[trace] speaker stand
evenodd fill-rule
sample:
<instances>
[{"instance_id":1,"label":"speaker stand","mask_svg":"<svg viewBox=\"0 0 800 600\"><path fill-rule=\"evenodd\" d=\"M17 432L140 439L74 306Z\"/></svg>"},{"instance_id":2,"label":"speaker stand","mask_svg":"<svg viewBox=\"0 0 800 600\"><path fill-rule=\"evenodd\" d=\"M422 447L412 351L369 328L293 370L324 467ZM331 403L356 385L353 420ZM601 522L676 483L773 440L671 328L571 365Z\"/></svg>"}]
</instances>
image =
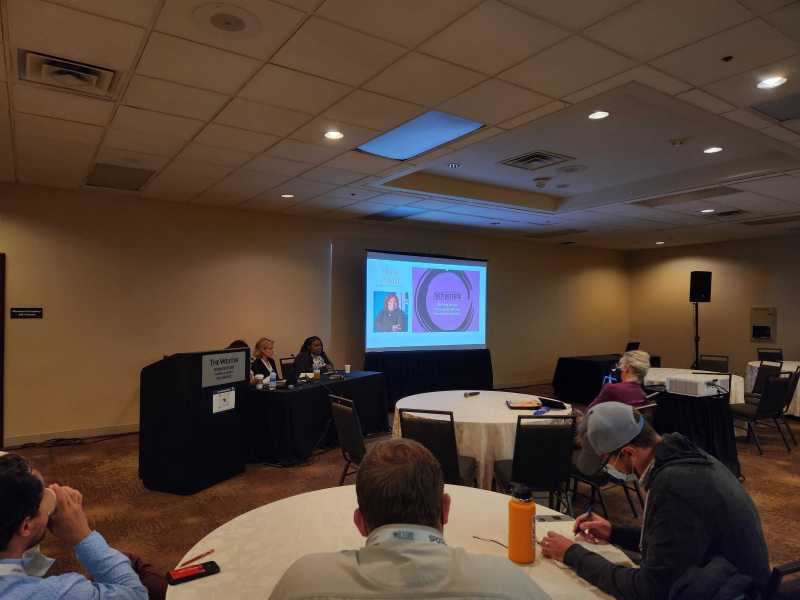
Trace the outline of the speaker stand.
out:
<instances>
[{"instance_id":1,"label":"speaker stand","mask_svg":"<svg viewBox=\"0 0 800 600\"><path fill-rule=\"evenodd\" d=\"M694 310L695 316L694 323L695 337L694 335L695 358L692 368L697 370L699 363L699 345L700 341L699 328L699 302L694 302Z\"/></svg>"}]
</instances>

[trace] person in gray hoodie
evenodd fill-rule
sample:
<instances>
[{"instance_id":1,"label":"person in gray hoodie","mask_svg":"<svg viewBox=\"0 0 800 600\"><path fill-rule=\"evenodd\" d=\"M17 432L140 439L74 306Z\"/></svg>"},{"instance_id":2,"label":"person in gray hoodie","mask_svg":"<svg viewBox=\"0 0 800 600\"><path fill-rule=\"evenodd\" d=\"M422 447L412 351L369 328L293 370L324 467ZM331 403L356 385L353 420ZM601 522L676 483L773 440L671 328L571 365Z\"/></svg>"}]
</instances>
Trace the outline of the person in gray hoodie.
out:
<instances>
[{"instance_id":1,"label":"person in gray hoodie","mask_svg":"<svg viewBox=\"0 0 800 600\"><path fill-rule=\"evenodd\" d=\"M607 541L628 550L640 551L642 558L639 569L619 566L565 537L551 532L541 542L544 556L562 561L574 569L580 576L617 599L632 600L667 599L674 584L692 567L703 567L721 557L751 581L754 587L763 588L769 576L768 552L757 510L748 494L728 468L677 432L659 436L636 410L627 404L608 402L593 407L586 415L586 440L606 463L606 469L612 476L625 480L638 478L647 493L641 529L614 525L598 515L589 512L576 519L575 531L581 537L591 542Z\"/></svg>"}]
</instances>

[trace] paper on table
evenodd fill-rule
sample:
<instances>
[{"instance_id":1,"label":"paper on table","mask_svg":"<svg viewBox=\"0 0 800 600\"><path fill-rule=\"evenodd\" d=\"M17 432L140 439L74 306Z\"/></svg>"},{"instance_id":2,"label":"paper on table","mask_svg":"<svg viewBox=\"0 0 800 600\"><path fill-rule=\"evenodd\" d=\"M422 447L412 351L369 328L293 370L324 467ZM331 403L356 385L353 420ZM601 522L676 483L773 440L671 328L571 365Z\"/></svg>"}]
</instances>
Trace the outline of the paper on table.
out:
<instances>
[{"instance_id":1,"label":"paper on table","mask_svg":"<svg viewBox=\"0 0 800 600\"><path fill-rule=\"evenodd\" d=\"M577 544L601 556L611 562L618 565L625 566L634 566L627 556L614 546L606 542L594 544L577 537L573 534L574 521L560 521L556 522L536 522L536 538L538 543L551 531L564 536L571 540L574 539ZM558 566L564 568L570 568L559 561L554 561Z\"/></svg>"}]
</instances>

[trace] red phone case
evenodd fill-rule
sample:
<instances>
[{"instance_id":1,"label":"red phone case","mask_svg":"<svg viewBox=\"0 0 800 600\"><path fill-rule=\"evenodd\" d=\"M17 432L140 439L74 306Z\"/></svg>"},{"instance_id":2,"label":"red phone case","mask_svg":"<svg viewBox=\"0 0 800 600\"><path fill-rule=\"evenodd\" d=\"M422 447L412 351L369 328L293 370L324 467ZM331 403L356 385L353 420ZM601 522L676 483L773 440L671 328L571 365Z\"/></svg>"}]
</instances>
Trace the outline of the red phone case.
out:
<instances>
[{"instance_id":1,"label":"red phone case","mask_svg":"<svg viewBox=\"0 0 800 600\"><path fill-rule=\"evenodd\" d=\"M215 574L221 572L217 563L213 561L209 561L196 565L192 565L172 570L166 574L166 580L171 585L178 585L183 583Z\"/></svg>"}]
</instances>

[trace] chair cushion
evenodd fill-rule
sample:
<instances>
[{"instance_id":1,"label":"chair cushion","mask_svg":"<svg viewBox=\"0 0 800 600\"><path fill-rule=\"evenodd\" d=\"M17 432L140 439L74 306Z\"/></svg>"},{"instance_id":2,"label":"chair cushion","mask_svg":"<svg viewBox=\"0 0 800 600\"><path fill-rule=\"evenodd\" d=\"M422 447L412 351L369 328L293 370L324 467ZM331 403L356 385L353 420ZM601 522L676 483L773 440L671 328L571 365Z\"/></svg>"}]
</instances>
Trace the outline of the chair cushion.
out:
<instances>
[{"instance_id":1,"label":"chair cushion","mask_svg":"<svg viewBox=\"0 0 800 600\"><path fill-rule=\"evenodd\" d=\"M464 485L474 486L477 478L477 463L476 458L458 455L459 470L459 474Z\"/></svg>"},{"instance_id":2,"label":"chair cushion","mask_svg":"<svg viewBox=\"0 0 800 600\"><path fill-rule=\"evenodd\" d=\"M513 460L501 460L494 463L494 478L500 491L506 491L509 487L512 475Z\"/></svg>"},{"instance_id":3,"label":"chair cushion","mask_svg":"<svg viewBox=\"0 0 800 600\"><path fill-rule=\"evenodd\" d=\"M734 416L739 416L747 418L753 418L757 415L758 404L744 403L746 404L741 404L731 405L730 410Z\"/></svg>"}]
</instances>

